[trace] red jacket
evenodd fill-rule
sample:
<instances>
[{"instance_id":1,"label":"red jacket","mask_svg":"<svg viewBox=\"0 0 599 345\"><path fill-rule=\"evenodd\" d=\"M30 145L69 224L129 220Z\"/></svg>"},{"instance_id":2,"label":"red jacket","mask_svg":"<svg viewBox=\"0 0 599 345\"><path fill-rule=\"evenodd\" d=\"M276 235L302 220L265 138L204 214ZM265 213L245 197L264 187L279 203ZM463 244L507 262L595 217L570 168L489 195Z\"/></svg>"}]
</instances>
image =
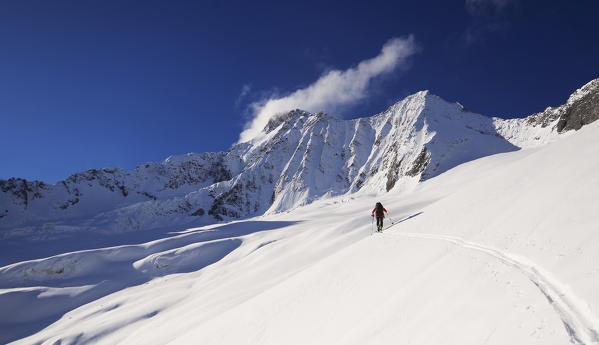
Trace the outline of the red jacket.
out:
<instances>
[{"instance_id":1,"label":"red jacket","mask_svg":"<svg viewBox=\"0 0 599 345\"><path fill-rule=\"evenodd\" d=\"M372 214L373 216L376 211L376 207L375 207L372 212ZM383 216L377 216L377 218L384 218L384 214ZM384 207L383 210L386 214L387 212L387 211Z\"/></svg>"}]
</instances>

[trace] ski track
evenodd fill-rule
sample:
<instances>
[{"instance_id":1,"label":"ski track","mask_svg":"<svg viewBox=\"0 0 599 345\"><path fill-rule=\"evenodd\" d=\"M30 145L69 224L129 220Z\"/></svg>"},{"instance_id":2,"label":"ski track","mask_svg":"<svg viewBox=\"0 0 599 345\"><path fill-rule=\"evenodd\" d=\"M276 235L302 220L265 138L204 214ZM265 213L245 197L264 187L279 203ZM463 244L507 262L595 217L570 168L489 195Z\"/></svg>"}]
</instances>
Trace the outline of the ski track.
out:
<instances>
[{"instance_id":1,"label":"ski track","mask_svg":"<svg viewBox=\"0 0 599 345\"><path fill-rule=\"evenodd\" d=\"M514 267L522 273L540 290L557 313L562 321L572 343L578 345L584 345L599 344L598 322L585 303L573 294L561 283L546 271L526 258L503 252L491 247L467 241L457 237L437 234L413 233L404 233L398 232L397 234L404 237L445 241L464 248L481 252L498 259L505 264Z\"/></svg>"}]
</instances>

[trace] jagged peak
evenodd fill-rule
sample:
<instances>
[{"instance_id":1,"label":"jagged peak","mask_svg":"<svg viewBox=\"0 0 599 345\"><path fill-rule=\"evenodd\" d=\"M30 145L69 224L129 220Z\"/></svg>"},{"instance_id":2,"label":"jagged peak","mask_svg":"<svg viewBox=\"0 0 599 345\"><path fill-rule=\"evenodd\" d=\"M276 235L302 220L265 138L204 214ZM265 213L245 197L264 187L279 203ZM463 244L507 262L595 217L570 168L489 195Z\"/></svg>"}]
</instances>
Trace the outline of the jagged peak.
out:
<instances>
[{"instance_id":1,"label":"jagged peak","mask_svg":"<svg viewBox=\"0 0 599 345\"><path fill-rule=\"evenodd\" d=\"M216 158L217 156L221 156L225 153L221 152L213 152L195 153L191 152L184 154L176 155L172 155L166 158L162 163L165 164L176 164L189 161L190 160L203 160ZM148 164L153 164L151 163L145 163Z\"/></svg>"},{"instance_id":2,"label":"jagged peak","mask_svg":"<svg viewBox=\"0 0 599 345\"><path fill-rule=\"evenodd\" d=\"M263 130L264 133L268 133L284 123L288 124L302 118L310 119L315 118L319 120L321 119L332 120L339 119L329 114L324 112L313 113L300 109L295 109L286 113L282 113L274 116L269 120L267 124Z\"/></svg>"},{"instance_id":3,"label":"jagged peak","mask_svg":"<svg viewBox=\"0 0 599 345\"><path fill-rule=\"evenodd\" d=\"M452 106L464 112L469 112L463 105L457 102L452 103L434 94L429 90L422 90L409 95L392 105L385 111L373 116L369 116L366 118L375 118L388 113L395 108L400 107L404 104L409 103L421 103L423 107L428 106L429 107L437 105ZM282 113L276 115L272 117L262 131L263 134L267 134L271 132L282 124L286 123L288 124L304 118L307 120L315 119L319 120L323 119L328 120L339 120L339 118L324 112L317 112L313 113L299 108Z\"/></svg>"},{"instance_id":4,"label":"jagged peak","mask_svg":"<svg viewBox=\"0 0 599 345\"><path fill-rule=\"evenodd\" d=\"M468 113L468 111L461 103L457 102L452 102L448 101L441 97L433 93L429 90L422 90L407 96L390 107L391 109L395 106L399 106L407 102L421 102L427 105L436 104L440 104L457 106L460 109Z\"/></svg>"},{"instance_id":5,"label":"jagged peak","mask_svg":"<svg viewBox=\"0 0 599 345\"><path fill-rule=\"evenodd\" d=\"M459 102L452 102L445 99L438 95L434 94L428 90L423 91L419 92L420 96L424 100L426 104L441 104L445 105L454 106L465 112L470 112Z\"/></svg>"},{"instance_id":6,"label":"jagged peak","mask_svg":"<svg viewBox=\"0 0 599 345\"><path fill-rule=\"evenodd\" d=\"M428 90L422 90L415 93L409 95L405 97L401 100L395 103L395 104L399 104L404 102L411 101L419 100L426 101L426 99L432 97L430 96L435 96Z\"/></svg>"},{"instance_id":7,"label":"jagged peak","mask_svg":"<svg viewBox=\"0 0 599 345\"><path fill-rule=\"evenodd\" d=\"M170 164L183 161L186 161L194 158L200 156L200 154L190 152L190 153L183 154L179 155L173 155L169 156L165 159L164 159L163 163Z\"/></svg>"},{"instance_id":8,"label":"jagged peak","mask_svg":"<svg viewBox=\"0 0 599 345\"><path fill-rule=\"evenodd\" d=\"M430 91L431 90L424 90L418 91L403 98L406 99L421 98L420 99L426 98L428 95L432 95Z\"/></svg>"},{"instance_id":9,"label":"jagged peak","mask_svg":"<svg viewBox=\"0 0 599 345\"><path fill-rule=\"evenodd\" d=\"M310 113L304 110L299 109L295 109L285 113L280 113L275 115L271 117L266 125L263 130L264 133L268 133L283 123L288 122L301 117L310 115Z\"/></svg>"},{"instance_id":10,"label":"jagged peak","mask_svg":"<svg viewBox=\"0 0 599 345\"><path fill-rule=\"evenodd\" d=\"M470 113L470 111L459 102L450 102L439 96L434 94L429 90L423 90L409 95L393 104L386 110L374 116L375 118L383 117L407 106L414 109L429 110L424 112L418 111L411 113L416 116L436 114L440 108L451 109L461 112L465 112Z\"/></svg>"},{"instance_id":11,"label":"jagged peak","mask_svg":"<svg viewBox=\"0 0 599 345\"><path fill-rule=\"evenodd\" d=\"M599 89L599 78L597 78L590 81L578 89L570 95L566 104L569 105L574 103L587 95L592 92L598 91Z\"/></svg>"}]
</instances>

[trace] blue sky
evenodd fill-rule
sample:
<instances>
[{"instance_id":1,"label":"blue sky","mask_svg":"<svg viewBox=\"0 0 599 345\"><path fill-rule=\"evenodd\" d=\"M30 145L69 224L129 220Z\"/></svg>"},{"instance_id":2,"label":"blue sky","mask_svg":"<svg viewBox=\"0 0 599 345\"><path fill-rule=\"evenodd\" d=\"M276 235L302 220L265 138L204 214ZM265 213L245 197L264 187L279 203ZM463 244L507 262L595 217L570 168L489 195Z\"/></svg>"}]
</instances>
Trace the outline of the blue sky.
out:
<instances>
[{"instance_id":1,"label":"blue sky","mask_svg":"<svg viewBox=\"0 0 599 345\"><path fill-rule=\"evenodd\" d=\"M131 168L149 161L159 161L173 154L227 150L268 100L290 99L307 103L345 118L373 115L409 94L426 89L450 101L458 101L474 112L501 117L517 117L543 110L546 106L562 104L574 90L599 75L599 31L596 25L599 1L568 1L480 0L454 1L356 1L348 3L321 1L284 2L214 1L21 1L0 2L0 178L21 177L54 183L72 173L92 168L115 167ZM366 80L352 95L356 97L340 101L338 89L318 93L317 100L292 96L310 89L333 71L346 78L347 87L360 77L359 64L384 55L381 49L394 39L409 43L409 47L396 45L395 61L367 74Z\"/></svg>"}]
</instances>

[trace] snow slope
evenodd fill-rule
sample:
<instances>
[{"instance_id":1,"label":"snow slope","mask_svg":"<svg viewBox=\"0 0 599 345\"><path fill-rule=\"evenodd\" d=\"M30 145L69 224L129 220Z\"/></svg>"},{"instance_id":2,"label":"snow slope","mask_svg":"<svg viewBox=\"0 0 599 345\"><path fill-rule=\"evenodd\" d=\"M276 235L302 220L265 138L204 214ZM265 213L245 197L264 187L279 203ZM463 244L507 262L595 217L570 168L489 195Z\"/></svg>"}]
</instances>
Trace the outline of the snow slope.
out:
<instances>
[{"instance_id":1,"label":"snow slope","mask_svg":"<svg viewBox=\"0 0 599 345\"><path fill-rule=\"evenodd\" d=\"M596 198L599 187L599 122L595 122L568 136L544 146L482 157L437 174L410 189L395 188L379 196L365 188L354 194L316 200L307 206L241 221L184 230L150 242L68 253L43 259L16 263L0 268L1 342L17 340L13 344L460 344L599 344L599 215ZM385 233L373 235L369 212L379 199L390 212Z\"/></svg>"}]
</instances>

